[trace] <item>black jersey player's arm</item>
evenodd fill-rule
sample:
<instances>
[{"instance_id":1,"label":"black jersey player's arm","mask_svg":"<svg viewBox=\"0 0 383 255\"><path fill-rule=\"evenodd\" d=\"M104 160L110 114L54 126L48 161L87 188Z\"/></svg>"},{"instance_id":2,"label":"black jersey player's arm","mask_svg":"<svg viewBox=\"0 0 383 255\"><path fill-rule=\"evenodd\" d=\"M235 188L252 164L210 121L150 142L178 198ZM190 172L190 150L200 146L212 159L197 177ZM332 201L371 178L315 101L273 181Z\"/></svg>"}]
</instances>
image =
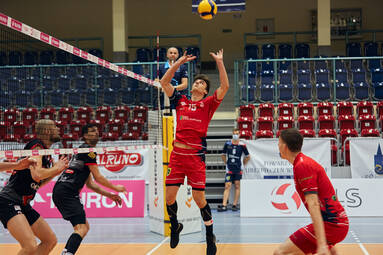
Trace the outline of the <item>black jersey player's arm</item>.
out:
<instances>
[{"instance_id":1,"label":"black jersey player's arm","mask_svg":"<svg viewBox=\"0 0 383 255\"><path fill-rule=\"evenodd\" d=\"M36 161L36 165L31 165L29 169L30 169L32 178L36 181L39 182L45 179L52 178L58 175L59 174L68 167L68 158L64 157L60 159L50 168L44 168L42 165L42 156L36 156L38 157L33 157Z\"/></svg>"},{"instance_id":2,"label":"black jersey player's arm","mask_svg":"<svg viewBox=\"0 0 383 255\"><path fill-rule=\"evenodd\" d=\"M183 55L169 68L160 81L161 86L168 97L171 97L173 94L175 89L173 85L171 83L172 78L173 78L175 73L181 65L189 61L195 60L196 56L188 55L186 54L186 50Z\"/></svg>"},{"instance_id":3,"label":"black jersey player's arm","mask_svg":"<svg viewBox=\"0 0 383 255\"><path fill-rule=\"evenodd\" d=\"M23 170L29 168L30 165L35 164L36 164L36 160L32 158L23 158L16 162L1 162L0 165L0 172L3 171L19 170Z\"/></svg>"},{"instance_id":4,"label":"black jersey player's arm","mask_svg":"<svg viewBox=\"0 0 383 255\"><path fill-rule=\"evenodd\" d=\"M120 205L122 202L122 201L121 197L117 194L112 193L107 191L95 183L91 175L90 174L86 182L87 187L95 192L99 194L107 197L114 201Z\"/></svg>"},{"instance_id":5,"label":"black jersey player's arm","mask_svg":"<svg viewBox=\"0 0 383 255\"><path fill-rule=\"evenodd\" d=\"M229 82L227 74L223 60L223 48L216 53L209 52L211 53L209 54L213 57L216 62L217 67L219 72L220 83L220 87L216 90L217 92L217 98L218 100L222 100L226 94L229 88Z\"/></svg>"},{"instance_id":6,"label":"black jersey player's arm","mask_svg":"<svg viewBox=\"0 0 383 255\"><path fill-rule=\"evenodd\" d=\"M96 182L100 184L105 187L109 188L117 192L126 192L126 188L122 185L115 185L113 184L101 174L99 170L97 165L96 164L94 165L89 165L89 168Z\"/></svg>"}]
</instances>

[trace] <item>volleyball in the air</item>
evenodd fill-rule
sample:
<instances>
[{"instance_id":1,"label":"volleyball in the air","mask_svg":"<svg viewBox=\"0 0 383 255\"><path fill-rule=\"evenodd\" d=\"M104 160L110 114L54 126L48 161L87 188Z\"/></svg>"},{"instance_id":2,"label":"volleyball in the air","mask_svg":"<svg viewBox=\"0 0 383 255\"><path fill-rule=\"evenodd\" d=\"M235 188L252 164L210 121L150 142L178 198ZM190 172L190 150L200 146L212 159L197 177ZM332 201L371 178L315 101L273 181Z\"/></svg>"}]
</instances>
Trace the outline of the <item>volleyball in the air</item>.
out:
<instances>
[{"instance_id":1,"label":"volleyball in the air","mask_svg":"<svg viewBox=\"0 0 383 255\"><path fill-rule=\"evenodd\" d=\"M216 15L217 11L217 6L215 2L211 0L203 0L199 3L198 8L198 12L201 18L206 20L210 20Z\"/></svg>"}]
</instances>

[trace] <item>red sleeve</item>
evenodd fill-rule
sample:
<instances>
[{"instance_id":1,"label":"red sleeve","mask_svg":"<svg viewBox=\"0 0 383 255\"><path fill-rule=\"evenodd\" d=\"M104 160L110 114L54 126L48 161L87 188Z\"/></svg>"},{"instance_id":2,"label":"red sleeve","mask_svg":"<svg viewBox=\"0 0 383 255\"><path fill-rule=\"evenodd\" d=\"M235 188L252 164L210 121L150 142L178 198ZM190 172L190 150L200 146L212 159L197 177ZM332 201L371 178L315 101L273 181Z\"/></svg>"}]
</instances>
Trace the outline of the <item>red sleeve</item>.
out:
<instances>
[{"instance_id":1,"label":"red sleeve","mask_svg":"<svg viewBox=\"0 0 383 255\"><path fill-rule=\"evenodd\" d=\"M312 169L312 167L306 164L297 164L299 165L295 166L294 173L296 181L297 181L301 188L303 193L306 195L307 194L317 194L318 190L317 180L317 176L316 172Z\"/></svg>"},{"instance_id":2,"label":"red sleeve","mask_svg":"<svg viewBox=\"0 0 383 255\"><path fill-rule=\"evenodd\" d=\"M215 91L213 95L209 99L210 106L209 111L209 115L210 119L211 119L217 109L222 101L222 98L220 101L217 97L217 91Z\"/></svg>"}]
</instances>

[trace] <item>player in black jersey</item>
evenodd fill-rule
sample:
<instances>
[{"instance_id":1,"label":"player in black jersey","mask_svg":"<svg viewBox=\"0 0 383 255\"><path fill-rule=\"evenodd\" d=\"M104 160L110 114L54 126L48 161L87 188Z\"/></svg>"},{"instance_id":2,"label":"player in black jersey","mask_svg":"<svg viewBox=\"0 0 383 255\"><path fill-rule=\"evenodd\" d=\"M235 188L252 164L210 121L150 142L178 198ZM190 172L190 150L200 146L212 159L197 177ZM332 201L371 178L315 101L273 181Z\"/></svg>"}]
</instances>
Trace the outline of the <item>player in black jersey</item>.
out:
<instances>
[{"instance_id":1,"label":"player in black jersey","mask_svg":"<svg viewBox=\"0 0 383 255\"><path fill-rule=\"evenodd\" d=\"M99 171L96 159L96 153L91 152L89 153L83 153L75 155L71 160L68 168L61 175L55 185L53 191L53 201L65 220L70 221L74 229L74 231L69 238L61 255L71 255L75 254L85 236L89 230L89 224L87 220L83 206L80 200L79 194L84 185L85 184L93 191L109 198L119 204L122 202L121 197L117 194L110 193L102 188L94 182L93 178L101 185L117 192L126 192L124 185L114 185L107 180ZM95 147L99 138L99 133L97 127L91 124L87 124L82 129L82 135L84 142L79 148L84 148Z\"/></svg>"},{"instance_id":2,"label":"player in black jersey","mask_svg":"<svg viewBox=\"0 0 383 255\"><path fill-rule=\"evenodd\" d=\"M35 164L36 162L37 161L32 158L23 158L16 162L0 162L0 172L5 171L19 170L23 170L27 168L32 164Z\"/></svg>"},{"instance_id":3,"label":"player in black jersey","mask_svg":"<svg viewBox=\"0 0 383 255\"><path fill-rule=\"evenodd\" d=\"M63 158L53 165L50 156L38 156L31 158L36 162L27 168L22 170L14 170L7 184L0 192L0 219L5 228L7 228L11 234L21 245L21 249L18 254L48 254L53 249L57 242L57 238L45 220L31 207L29 203L34 197L38 188L50 181L55 176L61 173L68 165L68 160ZM25 149L29 150L34 149L44 149L48 148L54 143L60 140L57 127L52 120L40 120L36 122L35 128L37 138L26 144ZM41 242L38 246L35 237L39 238Z\"/></svg>"}]
</instances>

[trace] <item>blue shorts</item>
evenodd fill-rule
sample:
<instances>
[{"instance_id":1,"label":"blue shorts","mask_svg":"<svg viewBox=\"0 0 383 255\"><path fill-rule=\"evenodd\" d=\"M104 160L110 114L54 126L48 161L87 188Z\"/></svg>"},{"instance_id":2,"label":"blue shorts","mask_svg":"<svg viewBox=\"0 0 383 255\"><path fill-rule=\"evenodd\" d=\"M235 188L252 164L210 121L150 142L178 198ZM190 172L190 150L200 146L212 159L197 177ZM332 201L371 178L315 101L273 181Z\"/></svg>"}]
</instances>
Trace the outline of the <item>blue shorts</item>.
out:
<instances>
[{"instance_id":1,"label":"blue shorts","mask_svg":"<svg viewBox=\"0 0 383 255\"><path fill-rule=\"evenodd\" d=\"M242 171L236 172L231 171L227 171L226 174L225 178L225 182L230 182L234 183L234 181L240 181L242 178Z\"/></svg>"}]
</instances>

